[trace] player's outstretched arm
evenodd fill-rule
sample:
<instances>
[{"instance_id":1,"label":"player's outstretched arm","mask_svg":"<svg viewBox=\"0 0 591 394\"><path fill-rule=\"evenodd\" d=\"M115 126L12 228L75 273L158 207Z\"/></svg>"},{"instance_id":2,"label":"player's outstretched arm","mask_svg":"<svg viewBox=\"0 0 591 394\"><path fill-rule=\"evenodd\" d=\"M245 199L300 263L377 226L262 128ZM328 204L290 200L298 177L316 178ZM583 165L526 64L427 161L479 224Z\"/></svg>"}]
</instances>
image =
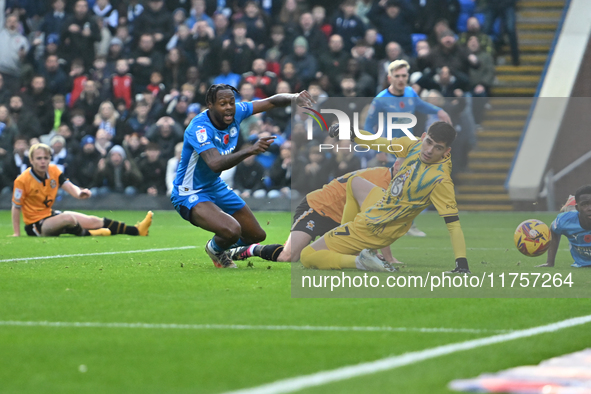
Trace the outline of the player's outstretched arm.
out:
<instances>
[{"instance_id":1,"label":"player's outstretched arm","mask_svg":"<svg viewBox=\"0 0 591 394\"><path fill-rule=\"evenodd\" d=\"M291 105L292 100L295 100L297 105L301 107L312 106L315 102L309 92L305 90L296 94L277 94L266 99L258 100L252 102L253 106L253 114L264 112L277 107L285 107Z\"/></svg>"},{"instance_id":2,"label":"player's outstretched arm","mask_svg":"<svg viewBox=\"0 0 591 394\"><path fill-rule=\"evenodd\" d=\"M441 121L443 121L451 125L453 125L450 117L448 113L442 109L437 112L438 119Z\"/></svg>"},{"instance_id":3,"label":"player's outstretched arm","mask_svg":"<svg viewBox=\"0 0 591 394\"><path fill-rule=\"evenodd\" d=\"M19 237L20 235L20 219L21 209L14 205L13 205L11 210L11 214L13 230L13 237Z\"/></svg>"},{"instance_id":4,"label":"player's outstretched arm","mask_svg":"<svg viewBox=\"0 0 591 394\"><path fill-rule=\"evenodd\" d=\"M466 257L466 246L463 231L460 225L459 217L457 216L444 217L449 233L457 267L468 269L468 263Z\"/></svg>"},{"instance_id":5,"label":"player's outstretched arm","mask_svg":"<svg viewBox=\"0 0 591 394\"><path fill-rule=\"evenodd\" d=\"M555 263L555 258L559 247L560 241L560 235L551 230L551 238L547 253L547 260L545 264L538 265L535 267L554 267Z\"/></svg>"},{"instance_id":6,"label":"player's outstretched arm","mask_svg":"<svg viewBox=\"0 0 591 394\"><path fill-rule=\"evenodd\" d=\"M254 145L228 155L221 155L216 148L209 149L200 153L200 157L202 158L212 171L218 173L231 168L237 165L247 157L265 152L273 142L276 136L272 136L270 137L264 137L259 139Z\"/></svg>"},{"instance_id":7,"label":"player's outstretched arm","mask_svg":"<svg viewBox=\"0 0 591 394\"><path fill-rule=\"evenodd\" d=\"M85 189L87 188L82 189L71 182L67 181L61 186L63 190L64 190L69 194L75 198L80 199L86 199L91 197L92 193L89 189Z\"/></svg>"}]
</instances>

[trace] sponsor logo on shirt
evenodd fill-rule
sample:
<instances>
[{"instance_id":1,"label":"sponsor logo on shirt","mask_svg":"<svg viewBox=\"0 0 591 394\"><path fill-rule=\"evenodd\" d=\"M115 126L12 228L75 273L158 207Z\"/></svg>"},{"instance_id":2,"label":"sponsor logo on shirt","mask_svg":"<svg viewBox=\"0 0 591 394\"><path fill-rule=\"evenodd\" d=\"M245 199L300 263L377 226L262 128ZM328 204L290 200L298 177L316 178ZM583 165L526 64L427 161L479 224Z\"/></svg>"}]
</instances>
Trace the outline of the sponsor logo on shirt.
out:
<instances>
[{"instance_id":1,"label":"sponsor logo on shirt","mask_svg":"<svg viewBox=\"0 0 591 394\"><path fill-rule=\"evenodd\" d=\"M577 251L577 252L583 256L587 257L591 257L591 247L578 246L574 245L573 246Z\"/></svg>"},{"instance_id":2,"label":"sponsor logo on shirt","mask_svg":"<svg viewBox=\"0 0 591 394\"><path fill-rule=\"evenodd\" d=\"M232 147L232 148L222 151L220 151L220 154L223 155L227 155L233 152L235 148L236 147Z\"/></svg>"}]
</instances>

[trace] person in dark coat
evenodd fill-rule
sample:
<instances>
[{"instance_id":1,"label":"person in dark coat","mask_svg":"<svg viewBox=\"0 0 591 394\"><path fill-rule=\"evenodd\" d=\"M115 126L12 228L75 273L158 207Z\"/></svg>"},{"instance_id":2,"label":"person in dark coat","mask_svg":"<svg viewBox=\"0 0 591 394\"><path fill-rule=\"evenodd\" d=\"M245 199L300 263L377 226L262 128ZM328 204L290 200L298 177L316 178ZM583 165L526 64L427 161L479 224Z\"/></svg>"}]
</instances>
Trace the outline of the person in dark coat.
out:
<instances>
[{"instance_id":1,"label":"person in dark coat","mask_svg":"<svg viewBox=\"0 0 591 394\"><path fill-rule=\"evenodd\" d=\"M138 47L132 52L132 57L130 60L133 77L134 92L143 92L150 83L150 79L153 72L162 70L164 63L164 57L155 47L153 35L146 33L140 36Z\"/></svg>"},{"instance_id":2,"label":"person in dark coat","mask_svg":"<svg viewBox=\"0 0 591 394\"><path fill-rule=\"evenodd\" d=\"M74 14L68 17L65 21L61 32L60 41L64 54L67 60L71 61L75 58L81 58L87 70L91 68L95 57L95 43L101 40L101 34L98 25L90 16L87 0L76 0L74 7Z\"/></svg>"},{"instance_id":3,"label":"person in dark coat","mask_svg":"<svg viewBox=\"0 0 591 394\"><path fill-rule=\"evenodd\" d=\"M101 158L101 156L95 148L94 144L95 140L92 136L88 135L83 138L80 144L81 150L75 157L69 168L69 176L74 184L81 185L87 188L95 187L95 176L98 171L98 164Z\"/></svg>"},{"instance_id":4,"label":"person in dark coat","mask_svg":"<svg viewBox=\"0 0 591 394\"><path fill-rule=\"evenodd\" d=\"M146 146L145 154L139 161L138 166L142 174L143 180L140 188L140 192L145 193L152 196L163 195L166 193L165 175L166 171L166 162L160 157L161 150L158 144L151 143Z\"/></svg>"},{"instance_id":5,"label":"person in dark coat","mask_svg":"<svg viewBox=\"0 0 591 394\"><path fill-rule=\"evenodd\" d=\"M413 26L416 14L414 7L405 1L395 0L375 2L367 16L372 23L383 36L383 41L387 43L393 41L399 43L406 53L412 53L412 40L411 35L413 32Z\"/></svg>"},{"instance_id":6,"label":"person in dark coat","mask_svg":"<svg viewBox=\"0 0 591 394\"><path fill-rule=\"evenodd\" d=\"M137 38L144 34L149 34L153 35L155 48L159 51L164 53L166 44L174 34L174 25L172 16L164 6L164 0L149 0L146 6L135 22L134 27L134 34Z\"/></svg>"}]
</instances>

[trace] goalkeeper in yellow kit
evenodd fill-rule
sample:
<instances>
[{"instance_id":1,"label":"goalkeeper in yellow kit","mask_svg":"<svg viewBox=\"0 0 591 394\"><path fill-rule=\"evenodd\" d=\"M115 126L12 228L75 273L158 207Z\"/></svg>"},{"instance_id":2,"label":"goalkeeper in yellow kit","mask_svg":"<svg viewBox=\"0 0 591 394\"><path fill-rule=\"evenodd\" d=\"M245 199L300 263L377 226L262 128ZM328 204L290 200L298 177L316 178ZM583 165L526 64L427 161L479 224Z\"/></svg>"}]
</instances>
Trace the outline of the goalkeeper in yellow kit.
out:
<instances>
[{"instance_id":1,"label":"goalkeeper in yellow kit","mask_svg":"<svg viewBox=\"0 0 591 394\"><path fill-rule=\"evenodd\" d=\"M407 232L414 218L432 203L445 221L449 231L455 256L456 267L450 273L470 274L466 256L466 248L463 234L459 221L457 206L449 169L451 159L450 146L456 135L455 129L446 122L435 122L419 141L406 137L389 140L381 138L371 141L355 139L358 143L369 143L372 149L383 150L389 147L388 151L406 159L386 190L376 187L372 189L352 220L330 231L303 250L301 254L301 261L304 267L322 269L335 269L354 268L373 271L396 271L391 265L377 257L374 251L388 246ZM372 184L353 177L348 185L348 205L345 209L345 214L352 218L351 210L353 181L357 182L356 187L372 188ZM331 128L331 133L338 134L338 129ZM362 134L371 135L368 131L361 131Z\"/></svg>"}]
</instances>

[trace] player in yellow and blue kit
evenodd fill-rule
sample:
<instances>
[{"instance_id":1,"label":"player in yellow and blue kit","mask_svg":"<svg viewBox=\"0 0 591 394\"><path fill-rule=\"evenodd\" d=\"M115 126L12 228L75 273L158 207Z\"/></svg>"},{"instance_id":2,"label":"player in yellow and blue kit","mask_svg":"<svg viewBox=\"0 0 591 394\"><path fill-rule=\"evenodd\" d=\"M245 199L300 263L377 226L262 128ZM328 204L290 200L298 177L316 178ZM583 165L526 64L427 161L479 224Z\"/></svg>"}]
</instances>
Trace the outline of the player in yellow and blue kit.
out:
<instances>
[{"instance_id":1,"label":"player in yellow and blue kit","mask_svg":"<svg viewBox=\"0 0 591 394\"><path fill-rule=\"evenodd\" d=\"M406 137L389 140L382 138L375 139L370 146L375 149L390 147L397 157L405 157L406 159L386 190L376 193L372 190L367 198L376 198L373 205L356 215L353 221L344 224L329 232L302 251L301 260L303 265L310 268L327 269L357 268L362 270L395 271L390 265L380 260L368 250L380 249L392 243L407 232L414 218L432 203L445 221L449 231L456 261L456 266L452 273L470 273L466 257L466 246L459 220L453 185L450 177L449 166L451 145L456 135L455 129L446 122L435 122L421 138L416 141ZM371 135L364 130L363 134Z\"/></svg>"},{"instance_id":2,"label":"player in yellow and blue kit","mask_svg":"<svg viewBox=\"0 0 591 394\"><path fill-rule=\"evenodd\" d=\"M436 114L440 120L451 124L451 120L449 116L443 109L422 100L414 90L408 85L410 65L404 60L396 60L388 65L388 80L390 85L378 94L371 103L365 123L364 129L373 132L377 132L380 122L386 130L387 113L413 113L417 112L425 114ZM427 235L412 224L408 234L410 235L420 237ZM392 132L392 137L397 138L406 136L401 129L394 129ZM396 162L396 170L404 159L402 158ZM403 119L399 119L397 123L404 123Z\"/></svg>"},{"instance_id":3,"label":"player in yellow and blue kit","mask_svg":"<svg viewBox=\"0 0 591 394\"><path fill-rule=\"evenodd\" d=\"M573 267L591 267L591 185L587 185L579 188L575 194L576 210L560 213L551 225L551 241L548 249L547 262L537 267L553 267L555 264L555 260L560 241L562 235L566 236L569 242L571 255L574 260Z\"/></svg>"},{"instance_id":4,"label":"player in yellow and blue kit","mask_svg":"<svg viewBox=\"0 0 591 394\"><path fill-rule=\"evenodd\" d=\"M183 148L171 196L171 201L181 216L195 226L214 233L214 237L207 243L205 249L217 268L237 268L226 251L233 246L243 246L263 241L266 235L251 211L242 199L234 193L220 177L221 172L235 166L246 158L266 151L273 142L274 137L260 138L255 144L234 153L240 131L239 126L244 119L254 114L266 111L276 107L284 107L290 105L293 99L299 106L309 106L314 103L307 90L297 94L279 94L259 101L235 103L236 88L225 84L217 84L210 87L206 94L206 102L208 109L195 117L188 126L184 134Z\"/></svg>"}]
</instances>

